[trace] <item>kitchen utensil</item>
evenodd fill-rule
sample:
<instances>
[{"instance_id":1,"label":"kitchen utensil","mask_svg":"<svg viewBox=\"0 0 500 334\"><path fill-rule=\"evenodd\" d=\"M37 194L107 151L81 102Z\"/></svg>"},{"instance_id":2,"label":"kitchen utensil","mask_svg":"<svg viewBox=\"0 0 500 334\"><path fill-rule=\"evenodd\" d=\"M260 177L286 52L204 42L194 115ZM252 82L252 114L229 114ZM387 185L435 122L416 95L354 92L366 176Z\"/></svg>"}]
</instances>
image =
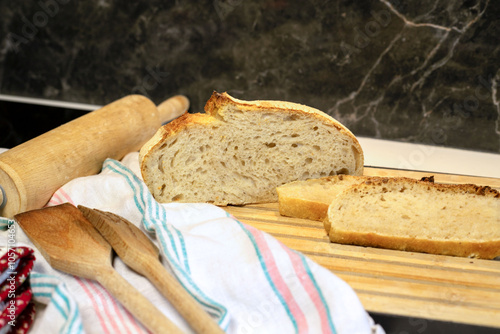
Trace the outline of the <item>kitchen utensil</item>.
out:
<instances>
[{"instance_id":1,"label":"kitchen utensil","mask_svg":"<svg viewBox=\"0 0 500 334\"><path fill-rule=\"evenodd\" d=\"M48 262L53 268L74 275L98 281L147 328L154 333L183 333L149 301L115 271L111 264L111 247L107 242L75 206L66 203L61 205L30 211L16 215L15 218L26 234Z\"/></svg>"},{"instance_id":2,"label":"kitchen utensil","mask_svg":"<svg viewBox=\"0 0 500 334\"><path fill-rule=\"evenodd\" d=\"M140 149L154 134L163 123L174 118L189 108L189 100L183 96L175 96L162 103L158 109L148 98L137 94L125 97L67 123L0 154L0 216L11 217L18 213L43 207L58 188L74 178L98 173L105 158L121 159L127 153Z\"/></svg>"},{"instance_id":3,"label":"kitchen utensil","mask_svg":"<svg viewBox=\"0 0 500 334\"><path fill-rule=\"evenodd\" d=\"M169 122L178 117L184 113L189 109L190 103L189 99L182 95L177 95L166 100L158 105L157 108L161 116L160 117L162 124Z\"/></svg>"},{"instance_id":4,"label":"kitchen utensil","mask_svg":"<svg viewBox=\"0 0 500 334\"><path fill-rule=\"evenodd\" d=\"M79 205L78 207L86 217L109 243L121 259L125 263L135 271L148 278L171 303L197 333L224 333L220 328L181 285L163 266L159 259L159 250L141 230L129 221L113 213L92 209Z\"/></svg>"}]
</instances>

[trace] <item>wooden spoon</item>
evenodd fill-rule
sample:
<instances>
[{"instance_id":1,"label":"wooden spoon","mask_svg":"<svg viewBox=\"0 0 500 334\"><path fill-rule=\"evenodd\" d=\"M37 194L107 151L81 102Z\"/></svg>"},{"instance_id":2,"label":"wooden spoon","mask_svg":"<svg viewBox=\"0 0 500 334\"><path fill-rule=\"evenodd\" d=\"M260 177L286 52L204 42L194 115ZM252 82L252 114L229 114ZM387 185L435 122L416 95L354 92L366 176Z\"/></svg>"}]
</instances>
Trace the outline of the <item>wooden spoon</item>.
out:
<instances>
[{"instance_id":1,"label":"wooden spoon","mask_svg":"<svg viewBox=\"0 0 500 334\"><path fill-rule=\"evenodd\" d=\"M159 259L159 251L147 236L136 226L124 218L109 212L105 212L95 209L91 209L80 205L78 207L84 215L104 237L110 244L121 259L131 268L149 279L158 289L171 303L197 333L223 333L222 329L213 320L181 285L163 266Z\"/></svg>"},{"instance_id":2,"label":"wooden spoon","mask_svg":"<svg viewBox=\"0 0 500 334\"><path fill-rule=\"evenodd\" d=\"M111 264L112 249L107 242L75 206L67 203L56 206L34 210L15 215L16 220L34 244L53 268L74 275L98 281L116 298L148 329L154 333L182 333L178 327L174 324L137 290L115 271Z\"/></svg>"}]
</instances>

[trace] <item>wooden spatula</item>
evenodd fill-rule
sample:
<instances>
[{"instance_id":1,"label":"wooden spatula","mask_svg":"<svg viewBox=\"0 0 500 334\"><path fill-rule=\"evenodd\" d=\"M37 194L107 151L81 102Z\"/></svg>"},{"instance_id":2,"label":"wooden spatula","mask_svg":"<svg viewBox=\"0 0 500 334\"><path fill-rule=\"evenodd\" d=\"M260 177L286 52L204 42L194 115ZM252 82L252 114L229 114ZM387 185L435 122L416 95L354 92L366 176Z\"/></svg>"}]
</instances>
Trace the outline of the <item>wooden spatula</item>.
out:
<instances>
[{"instance_id":1,"label":"wooden spatula","mask_svg":"<svg viewBox=\"0 0 500 334\"><path fill-rule=\"evenodd\" d=\"M149 279L157 288L171 303L197 333L224 333L221 329L193 298L181 285L163 266L159 259L159 252L157 248L145 234L136 226L124 218L109 212L105 212L95 209L91 209L80 205L78 207L84 215L104 237L110 244L121 259L131 268Z\"/></svg>"},{"instance_id":2,"label":"wooden spatula","mask_svg":"<svg viewBox=\"0 0 500 334\"><path fill-rule=\"evenodd\" d=\"M148 329L154 333L183 333L174 324L138 291L114 270L111 264L112 248L92 225L75 206L66 203L56 206L30 211L16 215L15 218L26 234L53 268L70 274L98 281L117 299Z\"/></svg>"}]
</instances>

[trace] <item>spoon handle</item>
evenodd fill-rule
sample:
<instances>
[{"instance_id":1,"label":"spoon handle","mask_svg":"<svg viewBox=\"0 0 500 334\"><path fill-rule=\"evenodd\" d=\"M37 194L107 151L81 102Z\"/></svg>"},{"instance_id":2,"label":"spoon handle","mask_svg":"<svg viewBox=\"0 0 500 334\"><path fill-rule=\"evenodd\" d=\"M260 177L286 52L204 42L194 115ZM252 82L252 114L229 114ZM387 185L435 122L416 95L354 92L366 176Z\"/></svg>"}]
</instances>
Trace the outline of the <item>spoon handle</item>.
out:
<instances>
[{"instance_id":1,"label":"spoon handle","mask_svg":"<svg viewBox=\"0 0 500 334\"><path fill-rule=\"evenodd\" d=\"M134 315L136 319L140 322L149 330L153 333L184 333L173 323L146 298L135 288L113 269L110 268L96 273L96 280L100 283L129 311Z\"/></svg>"},{"instance_id":2,"label":"spoon handle","mask_svg":"<svg viewBox=\"0 0 500 334\"><path fill-rule=\"evenodd\" d=\"M156 261L145 261L142 274L148 278L163 295L167 298L180 314L190 325L194 329L196 333L211 334L220 334L224 332L218 325L199 304L172 275L171 273L166 270L160 262Z\"/></svg>"}]
</instances>

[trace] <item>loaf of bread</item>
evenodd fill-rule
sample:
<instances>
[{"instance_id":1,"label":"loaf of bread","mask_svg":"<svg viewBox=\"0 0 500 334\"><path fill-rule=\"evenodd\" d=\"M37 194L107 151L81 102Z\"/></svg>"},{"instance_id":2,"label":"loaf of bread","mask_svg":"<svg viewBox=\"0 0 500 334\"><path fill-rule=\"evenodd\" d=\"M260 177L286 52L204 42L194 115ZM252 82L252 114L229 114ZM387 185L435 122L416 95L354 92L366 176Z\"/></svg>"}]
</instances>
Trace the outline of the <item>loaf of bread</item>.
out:
<instances>
[{"instance_id":1,"label":"loaf of bread","mask_svg":"<svg viewBox=\"0 0 500 334\"><path fill-rule=\"evenodd\" d=\"M294 181L277 187L279 209L279 213L284 216L321 221L324 221L327 215L328 208L335 196L348 187L372 178L368 176L346 175L336 175L313 179Z\"/></svg>"},{"instance_id":2,"label":"loaf of bread","mask_svg":"<svg viewBox=\"0 0 500 334\"><path fill-rule=\"evenodd\" d=\"M468 257L490 259L500 256L500 193L494 189L472 185L445 185L405 178L382 178L378 180L369 180L349 187L335 197L328 210L327 218L331 226L328 236L332 242L419 252Z\"/></svg>"},{"instance_id":3,"label":"loaf of bread","mask_svg":"<svg viewBox=\"0 0 500 334\"><path fill-rule=\"evenodd\" d=\"M358 141L348 129L328 115L318 110L299 104L277 101L245 101L234 98L225 93L214 93L205 106L205 113L186 114L160 128L155 135L140 151L140 161L142 176L156 200L160 202L209 202L217 205L277 202L276 187L292 181L341 174L361 175L363 171L363 153Z\"/></svg>"}]
</instances>

